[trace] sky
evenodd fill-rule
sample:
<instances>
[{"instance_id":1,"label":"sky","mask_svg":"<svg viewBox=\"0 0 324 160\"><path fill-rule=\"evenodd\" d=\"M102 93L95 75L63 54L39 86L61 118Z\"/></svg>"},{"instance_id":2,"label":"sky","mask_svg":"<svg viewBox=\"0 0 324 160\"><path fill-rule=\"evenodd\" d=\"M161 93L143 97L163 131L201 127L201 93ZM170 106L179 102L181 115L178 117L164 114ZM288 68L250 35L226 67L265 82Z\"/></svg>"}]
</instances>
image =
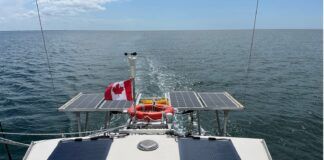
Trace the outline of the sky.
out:
<instances>
[{"instance_id":1,"label":"sky","mask_svg":"<svg viewBox=\"0 0 324 160\"><path fill-rule=\"evenodd\" d=\"M40 9L43 26L44 30L200 30L223 29L249 29L253 27L253 21L256 4L256 0L38 0ZM256 28L261 29L321 29L323 26L323 4L322 0L260 0ZM38 19L35 0L0 0L0 30L40 30Z\"/></svg>"}]
</instances>

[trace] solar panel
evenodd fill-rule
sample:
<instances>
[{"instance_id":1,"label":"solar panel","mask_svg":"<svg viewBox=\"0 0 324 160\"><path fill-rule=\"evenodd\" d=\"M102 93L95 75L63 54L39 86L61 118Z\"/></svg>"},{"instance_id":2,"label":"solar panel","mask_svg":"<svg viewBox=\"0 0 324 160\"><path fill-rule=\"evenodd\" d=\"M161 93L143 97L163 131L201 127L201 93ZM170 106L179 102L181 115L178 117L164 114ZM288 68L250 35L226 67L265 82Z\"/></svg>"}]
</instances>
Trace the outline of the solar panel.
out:
<instances>
[{"instance_id":1,"label":"solar panel","mask_svg":"<svg viewBox=\"0 0 324 160\"><path fill-rule=\"evenodd\" d=\"M172 91L174 92L170 92L169 94L170 100L169 98L171 105L175 108L176 108L180 110L200 110L203 108L202 104L199 100L195 92L191 91Z\"/></svg>"},{"instance_id":2,"label":"solar panel","mask_svg":"<svg viewBox=\"0 0 324 160\"><path fill-rule=\"evenodd\" d=\"M238 154L231 140L215 140L201 139L183 138L179 138L179 143L178 141L180 156L180 160L198 160L196 159L203 160L239 160L241 159Z\"/></svg>"},{"instance_id":3,"label":"solar panel","mask_svg":"<svg viewBox=\"0 0 324 160\"><path fill-rule=\"evenodd\" d=\"M129 108L133 103L132 101L120 100L107 101L105 100L100 106L98 109L98 110L103 111L123 111L125 109Z\"/></svg>"},{"instance_id":4,"label":"solar panel","mask_svg":"<svg viewBox=\"0 0 324 160\"><path fill-rule=\"evenodd\" d=\"M234 110L243 109L244 107L230 95L226 92L204 92L202 93L198 93L207 110Z\"/></svg>"},{"instance_id":5,"label":"solar panel","mask_svg":"<svg viewBox=\"0 0 324 160\"><path fill-rule=\"evenodd\" d=\"M87 140L78 141L72 140L67 140L59 142L59 143L49 157L48 160L91 160L89 159L96 160L106 160L113 140L111 139L105 138L107 139Z\"/></svg>"},{"instance_id":6,"label":"solar panel","mask_svg":"<svg viewBox=\"0 0 324 160\"><path fill-rule=\"evenodd\" d=\"M79 93L79 94L66 103L61 107L58 109L61 111L92 111L96 110L96 109L103 100L103 94L97 94L99 93L91 94L87 94Z\"/></svg>"}]
</instances>

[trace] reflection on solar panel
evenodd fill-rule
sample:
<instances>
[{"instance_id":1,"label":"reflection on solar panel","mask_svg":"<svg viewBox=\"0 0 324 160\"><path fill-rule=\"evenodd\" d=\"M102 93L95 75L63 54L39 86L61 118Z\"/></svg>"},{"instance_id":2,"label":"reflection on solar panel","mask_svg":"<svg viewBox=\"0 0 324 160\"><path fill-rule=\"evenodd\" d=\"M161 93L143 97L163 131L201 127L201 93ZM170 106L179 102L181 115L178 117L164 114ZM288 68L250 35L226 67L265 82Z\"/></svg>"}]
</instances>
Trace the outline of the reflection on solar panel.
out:
<instances>
[{"instance_id":1,"label":"reflection on solar panel","mask_svg":"<svg viewBox=\"0 0 324 160\"><path fill-rule=\"evenodd\" d=\"M116 100L112 101L104 101L100 107L99 106L98 110L105 111L123 111L123 110L128 108L132 105L132 101L120 100Z\"/></svg>"},{"instance_id":2,"label":"reflection on solar panel","mask_svg":"<svg viewBox=\"0 0 324 160\"><path fill-rule=\"evenodd\" d=\"M206 92L202 93L198 93L206 107L206 109L211 110L232 110L243 109L243 106L238 102L230 95L226 92L213 92L207 93L209 92Z\"/></svg>"},{"instance_id":3,"label":"reflection on solar panel","mask_svg":"<svg viewBox=\"0 0 324 160\"><path fill-rule=\"evenodd\" d=\"M201 103L196 95L196 93L192 91L174 91L169 93L171 105L175 108L177 108L180 110L198 110L203 108L202 104Z\"/></svg>"},{"instance_id":4,"label":"reflection on solar panel","mask_svg":"<svg viewBox=\"0 0 324 160\"><path fill-rule=\"evenodd\" d=\"M73 98L61 107L60 106L59 110L64 111L92 111L96 109L103 100L103 94L85 94L79 93L78 95Z\"/></svg>"}]
</instances>

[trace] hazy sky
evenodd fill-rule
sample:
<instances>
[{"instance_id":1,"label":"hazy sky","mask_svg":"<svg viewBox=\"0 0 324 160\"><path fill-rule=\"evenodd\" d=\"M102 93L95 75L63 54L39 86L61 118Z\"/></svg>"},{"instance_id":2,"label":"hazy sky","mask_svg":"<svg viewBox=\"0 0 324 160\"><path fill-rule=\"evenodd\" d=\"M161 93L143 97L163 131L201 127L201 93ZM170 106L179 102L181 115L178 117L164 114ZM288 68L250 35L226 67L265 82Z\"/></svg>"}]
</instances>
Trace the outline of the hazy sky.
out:
<instances>
[{"instance_id":1,"label":"hazy sky","mask_svg":"<svg viewBox=\"0 0 324 160\"><path fill-rule=\"evenodd\" d=\"M39 2L44 29L53 30L155 30L207 29L248 29L252 27L255 8L256 0L39 0ZM260 0L259 11L257 22L257 28L278 29L288 29L292 28L296 29L303 28L322 28L323 20L323 7L322 0ZM39 30L35 0L0 0L0 30Z\"/></svg>"}]
</instances>

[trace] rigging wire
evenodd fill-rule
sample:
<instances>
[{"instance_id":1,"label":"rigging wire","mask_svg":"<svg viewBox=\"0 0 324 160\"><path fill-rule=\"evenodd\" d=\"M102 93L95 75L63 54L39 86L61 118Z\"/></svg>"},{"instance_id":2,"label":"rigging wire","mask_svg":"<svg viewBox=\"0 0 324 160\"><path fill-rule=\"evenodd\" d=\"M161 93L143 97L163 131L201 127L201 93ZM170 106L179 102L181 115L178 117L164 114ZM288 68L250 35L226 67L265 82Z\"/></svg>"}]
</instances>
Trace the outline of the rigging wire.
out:
<instances>
[{"instance_id":1,"label":"rigging wire","mask_svg":"<svg viewBox=\"0 0 324 160\"><path fill-rule=\"evenodd\" d=\"M245 103L246 101L246 94L248 83L249 77L250 65L251 61L252 53L254 42L255 31L256 25L257 16L259 3L259 0L256 0L256 6L254 18L254 21L252 33L251 42L250 46L249 53L248 61L245 73L246 73L246 81L244 87L244 92L243 92L244 97L243 99Z\"/></svg>"},{"instance_id":2,"label":"rigging wire","mask_svg":"<svg viewBox=\"0 0 324 160\"><path fill-rule=\"evenodd\" d=\"M11 135L28 136L60 136L63 138L67 135L75 135L84 134L88 134L88 136L94 135L100 135L109 132L111 132L118 129L126 127L126 125L122 125L117 127L107 129L95 130L91 131L77 132L59 133L23 133L5 132L0 132L3 135ZM0 137L0 144L11 145L13 145L23 147L29 147L29 144L27 144L15 141L5 138ZM9 152L8 153L9 155Z\"/></svg>"},{"instance_id":3,"label":"rigging wire","mask_svg":"<svg viewBox=\"0 0 324 160\"><path fill-rule=\"evenodd\" d=\"M0 137L0 143L7 145L12 145L24 147L29 147L29 144L22 143L15 141L5 138ZM9 159L11 159L10 157Z\"/></svg>"},{"instance_id":4,"label":"rigging wire","mask_svg":"<svg viewBox=\"0 0 324 160\"><path fill-rule=\"evenodd\" d=\"M70 135L87 134L94 134L98 133L109 132L122 128L126 127L126 125L122 125L120 126L119 126L112 128L96 130L89 131L77 132L58 133L34 133L14 132L0 132L0 134L6 135L10 135L25 136L60 136L65 137L65 135Z\"/></svg>"},{"instance_id":5,"label":"rigging wire","mask_svg":"<svg viewBox=\"0 0 324 160\"><path fill-rule=\"evenodd\" d=\"M41 31L42 38L43 42L44 49L46 54L47 63L48 67L48 69L50 76L52 84L53 91L55 90L53 77L50 63L47 49L45 39L43 28L41 20L40 12L39 9L38 0L35 0L36 5L37 9L39 23Z\"/></svg>"}]
</instances>

